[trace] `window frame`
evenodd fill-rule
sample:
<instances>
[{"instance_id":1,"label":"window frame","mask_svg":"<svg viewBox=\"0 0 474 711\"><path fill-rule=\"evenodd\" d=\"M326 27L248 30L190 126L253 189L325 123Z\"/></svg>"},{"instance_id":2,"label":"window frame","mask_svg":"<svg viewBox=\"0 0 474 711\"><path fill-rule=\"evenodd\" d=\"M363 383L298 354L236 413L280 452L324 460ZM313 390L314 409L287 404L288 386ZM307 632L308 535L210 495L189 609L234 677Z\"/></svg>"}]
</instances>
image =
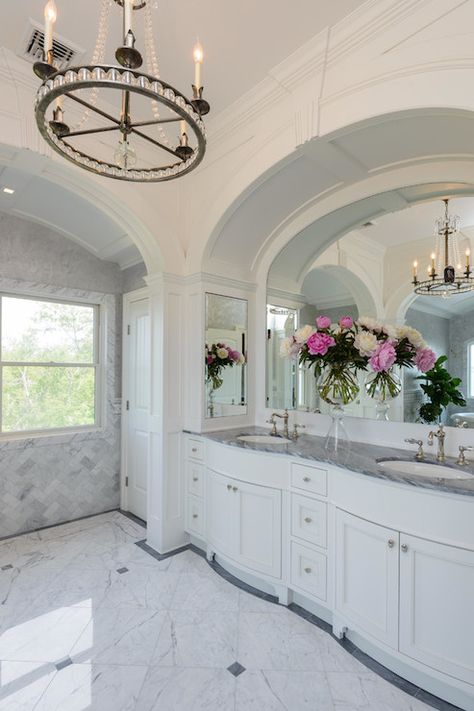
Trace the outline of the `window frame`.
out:
<instances>
[{"instance_id":1,"label":"window frame","mask_svg":"<svg viewBox=\"0 0 474 711\"><path fill-rule=\"evenodd\" d=\"M0 289L0 441L25 439L103 431L105 422L105 406L106 398L103 357L105 352L105 312L104 305L101 301L73 296L62 298L41 294L26 290ZM95 420L93 424L79 425L74 425L63 427L3 431L3 366L65 367L93 368L95 373L94 392L94 408ZM94 324L93 335L93 362L87 363L24 361L3 361L2 335L3 331L2 312L2 301L3 297L50 303L55 303L74 306L90 307L93 311Z\"/></svg>"},{"instance_id":2,"label":"window frame","mask_svg":"<svg viewBox=\"0 0 474 711\"><path fill-rule=\"evenodd\" d=\"M467 399L474 399L474 375L473 371L474 363L474 339L467 342L467 378L468 388Z\"/></svg>"}]
</instances>

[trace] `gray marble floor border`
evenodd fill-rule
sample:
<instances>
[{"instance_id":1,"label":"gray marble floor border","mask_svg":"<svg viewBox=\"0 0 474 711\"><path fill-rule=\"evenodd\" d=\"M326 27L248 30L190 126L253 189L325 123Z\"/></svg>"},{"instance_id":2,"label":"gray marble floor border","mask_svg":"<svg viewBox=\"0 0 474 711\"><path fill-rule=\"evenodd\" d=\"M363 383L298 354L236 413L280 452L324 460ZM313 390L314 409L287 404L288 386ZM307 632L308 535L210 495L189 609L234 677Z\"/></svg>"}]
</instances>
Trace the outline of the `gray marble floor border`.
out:
<instances>
[{"instance_id":1,"label":"gray marble floor border","mask_svg":"<svg viewBox=\"0 0 474 711\"><path fill-rule=\"evenodd\" d=\"M333 635L331 625L325 621L296 604L292 603L287 607L290 611L329 634L339 645L360 662L383 679L409 695L426 704L431 706L439 711L463 711L459 708L433 695L398 675L375 660L361 650L347 638L340 640ZM248 593L274 604L279 605L277 597L259 590L249 585L232 575L215 561L207 561L209 565L216 573L229 582ZM146 540L136 542L136 545L156 559L160 561L178 554L189 549L206 560L205 552L193 544L189 544L164 554L159 553L146 544Z\"/></svg>"},{"instance_id":2,"label":"gray marble floor border","mask_svg":"<svg viewBox=\"0 0 474 711\"><path fill-rule=\"evenodd\" d=\"M134 514L128 511L123 510L119 508L119 512L123 515L142 527L145 528L147 527L146 521L145 521Z\"/></svg>"}]
</instances>

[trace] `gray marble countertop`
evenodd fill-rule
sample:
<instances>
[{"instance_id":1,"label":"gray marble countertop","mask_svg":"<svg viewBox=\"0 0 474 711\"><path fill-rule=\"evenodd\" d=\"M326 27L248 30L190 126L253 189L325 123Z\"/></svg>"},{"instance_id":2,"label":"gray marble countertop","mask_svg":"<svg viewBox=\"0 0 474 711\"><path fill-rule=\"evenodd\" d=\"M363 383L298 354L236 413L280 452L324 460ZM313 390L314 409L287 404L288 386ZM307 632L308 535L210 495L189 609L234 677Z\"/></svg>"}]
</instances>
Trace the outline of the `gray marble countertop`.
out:
<instances>
[{"instance_id":1,"label":"gray marble countertop","mask_svg":"<svg viewBox=\"0 0 474 711\"><path fill-rule=\"evenodd\" d=\"M472 477L465 479L449 479L390 472L381 468L378 464L378 460L387 459L406 461L414 461L414 456L409 450L405 450L356 442L351 442L350 455L345 461L331 458L324 447L325 438L311 435L302 435L295 441L285 444L272 444L243 442L237 438L242 435L269 434L269 429L258 427L240 428L208 432L198 435L210 440L249 451L270 453L275 455L292 456L304 459L332 464L348 470L384 480L406 484L416 487L465 495L474 496L474 463L459 468L455 463L455 459L446 458L445 465L465 473L469 473ZM426 452L425 461L430 463L437 464L435 456Z\"/></svg>"}]
</instances>

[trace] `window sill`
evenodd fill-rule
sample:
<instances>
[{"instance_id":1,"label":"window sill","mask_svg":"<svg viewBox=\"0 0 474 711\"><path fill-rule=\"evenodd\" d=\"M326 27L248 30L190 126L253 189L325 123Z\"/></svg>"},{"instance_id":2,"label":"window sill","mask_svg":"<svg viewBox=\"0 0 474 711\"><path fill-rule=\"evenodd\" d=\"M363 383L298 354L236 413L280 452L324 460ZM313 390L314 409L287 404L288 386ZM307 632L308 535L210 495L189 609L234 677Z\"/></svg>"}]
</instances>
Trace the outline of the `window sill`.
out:
<instances>
[{"instance_id":1,"label":"window sill","mask_svg":"<svg viewBox=\"0 0 474 711\"><path fill-rule=\"evenodd\" d=\"M23 433L4 433L0 434L0 449L29 447L34 446L60 445L76 441L86 440L105 437L107 432L106 428L101 426L94 426L92 427L83 427Z\"/></svg>"}]
</instances>

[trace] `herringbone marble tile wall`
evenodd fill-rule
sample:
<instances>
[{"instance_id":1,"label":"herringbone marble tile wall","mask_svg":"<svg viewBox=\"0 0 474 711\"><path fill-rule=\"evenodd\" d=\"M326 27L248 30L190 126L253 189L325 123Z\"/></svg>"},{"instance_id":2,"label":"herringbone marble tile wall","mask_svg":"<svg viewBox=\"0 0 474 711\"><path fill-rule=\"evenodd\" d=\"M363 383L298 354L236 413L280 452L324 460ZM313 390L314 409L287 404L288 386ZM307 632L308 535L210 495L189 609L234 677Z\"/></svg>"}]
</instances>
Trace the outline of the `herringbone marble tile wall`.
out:
<instances>
[{"instance_id":1,"label":"herringbone marble tile wall","mask_svg":"<svg viewBox=\"0 0 474 711\"><path fill-rule=\"evenodd\" d=\"M24 283L30 294L32 289L42 294L65 298L85 297L94 300L101 300L106 323L106 399L104 428L100 431L4 441L0 443L0 537L6 536L108 510L119 506L120 436L120 415L116 410L116 381L118 374L115 366L118 355L117 343L116 300L114 296L36 284ZM2 290L21 288L22 282L1 279L0 284Z\"/></svg>"}]
</instances>

